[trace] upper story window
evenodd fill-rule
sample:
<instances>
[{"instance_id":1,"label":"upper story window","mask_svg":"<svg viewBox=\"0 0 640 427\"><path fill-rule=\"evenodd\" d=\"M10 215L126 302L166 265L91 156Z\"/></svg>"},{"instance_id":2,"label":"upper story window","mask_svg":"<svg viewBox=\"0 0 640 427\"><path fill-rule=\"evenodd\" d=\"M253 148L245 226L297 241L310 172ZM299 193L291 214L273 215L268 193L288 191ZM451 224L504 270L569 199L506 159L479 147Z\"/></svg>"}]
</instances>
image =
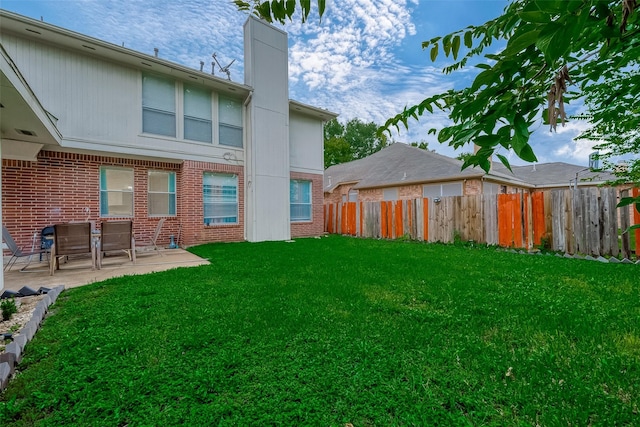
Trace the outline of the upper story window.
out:
<instances>
[{"instance_id":1,"label":"upper story window","mask_svg":"<svg viewBox=\"0 0 640 427\"><path fill-rule=\"evenodd\" d=\"M148 212L149 216L176 216L176 176L175 172L159 171L149 171L148 176Z\"/></svg>"},{"instance_id":2,"label":"upper story window","mask_svg":"<svg viewBox=\"0 0 640 427\"><path fill-rule=\"evenodd\" d=\"M242 103L238 100L221 95L218 97L219 101L219 144L224 145L243 148L243 142Z\"/></svg>"},{"instance_id":3,"label":"upper story window","mask_svg":"<svg viewBox=\"0 0 640 427\"><path fill-rule=\"evenodd\" d=\"M212 119L211 92L207 90L184 84L184 138L190 140L212 143Z\"/></svg>"},{"instance_id":4,"label":"upper story window","mask_svg":"<svg viewBox=\"0 0 640 427\"><path fill-rule=\"evenodd\" d=\"M143 73L142 86L143 132L174 137L176 137L176 112L175 85L172 80Z\"/></svg>"},{"instance_id":5,"label":"upper story window","mask_svg":"<svg viewBox=\"0 0 640 427\"><path fill-rule=\"evenodd\" d=\"M134 174L133 169L102 167L100 170L100 215L103 217L133 217L133 196Z\"/></svg>"},{"instance_id":6,"label":"upper story window","mask_svg":"<svg viewBox=\"0 0 640 427\"><path fill-rule=\"evenodd\" d=\"M290 180L290 221L295 222L312 221L312 202L311 181L301 180Z\"/></svg>"},{"instance_id":7,"label":"upper story window","mask_svg":"<svg viewBox=\"0 0 640 427\"><path fill-rule=\"evenodd\" d=\"M204 225L229 224L238 224L238 175L210 173L204 173L203 179Z\"/></svg>"}]
</instances>

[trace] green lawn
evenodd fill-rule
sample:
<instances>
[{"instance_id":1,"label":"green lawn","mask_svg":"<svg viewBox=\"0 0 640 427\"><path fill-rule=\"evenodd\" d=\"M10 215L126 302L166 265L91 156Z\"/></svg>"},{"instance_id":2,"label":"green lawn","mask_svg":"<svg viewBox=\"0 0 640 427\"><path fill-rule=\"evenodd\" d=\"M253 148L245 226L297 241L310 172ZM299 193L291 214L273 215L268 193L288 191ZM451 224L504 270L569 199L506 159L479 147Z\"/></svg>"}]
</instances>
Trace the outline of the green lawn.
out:
<instances>
[{"instance_id":1,"label":"green lawn","mask_svg":"<svg viewBox=\"0 0 640 427\"><path fill-rule=\"evenodd\" d=\"M565 259L552 256L519 255L493 249L407 242L366 240L333 236L320 239L299 239L295 242L212 244L192 249L212 261L212 265L115 279L63 292L36 338L29 344L19 374L0 400L0 425L184 426L346 426L469 426L640 425L640 266Z\"/></svg>"}]
</instances>

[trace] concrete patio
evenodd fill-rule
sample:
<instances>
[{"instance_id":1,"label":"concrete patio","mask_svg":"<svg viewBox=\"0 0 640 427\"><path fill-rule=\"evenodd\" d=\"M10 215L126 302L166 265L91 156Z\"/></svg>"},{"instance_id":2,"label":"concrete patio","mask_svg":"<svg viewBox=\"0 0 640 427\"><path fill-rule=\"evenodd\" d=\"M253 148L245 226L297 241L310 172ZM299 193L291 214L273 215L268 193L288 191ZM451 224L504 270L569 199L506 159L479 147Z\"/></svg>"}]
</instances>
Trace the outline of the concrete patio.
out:
<instances>
[{"instance_id":1,"label":"concrete patio","mask_svg":"<svg viewBox=\"0 0 640 427\"><path fill-rule=\"evenodd\" d=\"M150 250L136 252L136 264L133 264L125 253L109 254L102 259L102 269L91 270L91 258L87 256L70 257L66 263L62 263L60 268L53 276L49 276L49 265L46 258L41 263L36 254L24 272L19 270L29 261L26 257L20 260L9 270L4 272L4 289L15 291L27 286L37 291L41 287L51 288L62 285L66 288L76 287L120 276L142 274L167 270L180 267L188 267L208 264L207 260L201 258L182 249L163 249L160 253Z\"/></svg>"}]
</instances>

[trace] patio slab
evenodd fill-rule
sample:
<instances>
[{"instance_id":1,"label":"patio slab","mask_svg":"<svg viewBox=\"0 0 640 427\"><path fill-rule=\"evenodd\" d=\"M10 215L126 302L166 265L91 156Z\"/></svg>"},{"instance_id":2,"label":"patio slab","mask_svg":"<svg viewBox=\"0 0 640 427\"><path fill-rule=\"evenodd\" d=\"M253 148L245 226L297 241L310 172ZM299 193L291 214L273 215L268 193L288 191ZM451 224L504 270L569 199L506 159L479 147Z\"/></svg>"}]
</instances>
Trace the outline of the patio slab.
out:
<instances>
[{"instance_id":1,"label":"patio slab","mask_svg":"<svg viewBox=\"0 0 640 427\"><path fill-rule=\"evenodd\" d=\"M109 254L103 258L101 270L91 270L91 257L72 257L57 270L53 276L49 276L49 265L47 261L40 262L35 258L24 271L19 271L27 262L26 258L15 264L10 271L4 271L4 290L18 291L25 286L37 290L41 287L51 288L61 285L67 288L80 286L120 276L142 274L167 270L172 268L205 265L210 262L182 249L163 249L161 255L154 251L137 251L136 256L136 264L132 263L124 252L120 254Z\"/></svg>"}]
</instances>

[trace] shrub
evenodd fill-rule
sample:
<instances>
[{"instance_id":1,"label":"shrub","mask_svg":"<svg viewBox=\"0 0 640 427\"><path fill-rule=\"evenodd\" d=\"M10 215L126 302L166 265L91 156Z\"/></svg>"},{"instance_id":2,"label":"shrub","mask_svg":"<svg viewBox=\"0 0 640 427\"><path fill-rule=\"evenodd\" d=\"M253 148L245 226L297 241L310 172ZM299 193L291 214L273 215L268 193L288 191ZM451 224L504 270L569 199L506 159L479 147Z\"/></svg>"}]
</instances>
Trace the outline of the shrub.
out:
<instances>
[{"instance_id":1,"label":"shrub","mask_svg":"<svg viewBox=\"0 0 640 427\"><path fill-rule=\"evenodd\" d=\"M9 320L13 314L17 313L17 307L13 298L11 299L7 299L3 300L0 304L0 308L2 312L2 317L3 321Z\"/></svg>"}]
</instances>

